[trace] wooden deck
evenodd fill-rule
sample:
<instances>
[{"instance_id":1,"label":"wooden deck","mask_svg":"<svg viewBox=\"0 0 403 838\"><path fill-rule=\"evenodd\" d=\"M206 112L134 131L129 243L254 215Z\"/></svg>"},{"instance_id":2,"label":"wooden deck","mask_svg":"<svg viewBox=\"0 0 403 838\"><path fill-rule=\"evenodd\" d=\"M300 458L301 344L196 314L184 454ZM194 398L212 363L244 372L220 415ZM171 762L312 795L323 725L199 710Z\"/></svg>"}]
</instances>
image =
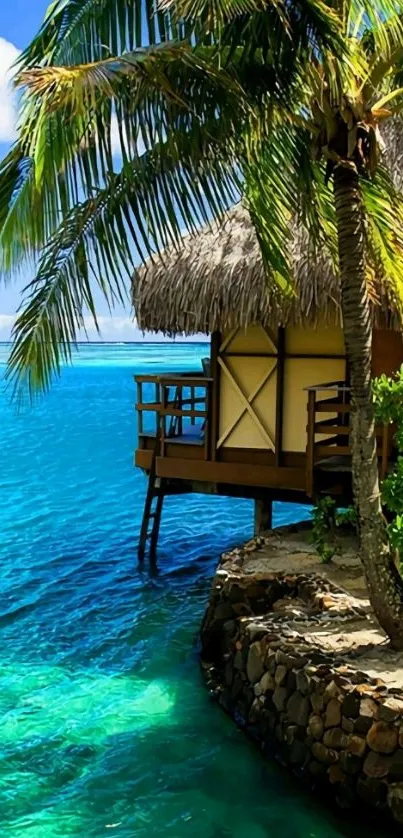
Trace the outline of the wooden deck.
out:
<instances>
[{"instance_id":1,"label":"wooden deck","mask_svg":"<svg viewBox=\"0 0 403 838\"><path fill-rule=\"evenodd\" d=\"M262 449L222 448L218 451L215 444L216 436L213 427L218 408L214 401L214 380L200 373L190 373L136 376L139 441L135 454L135 464L147 472L151 470L154 456L156 477L189 483L206 484L206 492L225 485L243 486L249 491L253 487L275 493L299 493L301 502L311 502L313 498L325 490L338 496L350 493L351 452L349 442L351 430L350 417L349 387L343 382L332 382L307 388L307 440L305 452L274 452ZM391 436L389 426L377 428L379 458L381 475L386 473L391 452Z\"/></svg>"},{"instance_id":2,"label":"wooden deck","mask_svg":"<svg viewBox=\"0 0 403 838\"><path fill-rule=\"evenodd\" d=\"M156 550L164 495L194 492L252 498L267 510L275 499L310 504L320 495L332 495L340 505L347 505L352 499L351 475L350 422L350 389L343 381L307 387L306 450L298 452L252 448L219 447L217 434L219 405L215 380L200 373L190 373L136 376L138 425L139 438L134 463L150 476L138 555L144 556L147 539L151 540L152 550ZM386 473L392 452L392 435L390 426L381 426L377 431L379 464L381 476Z\"/></svg>"}]
</instances>

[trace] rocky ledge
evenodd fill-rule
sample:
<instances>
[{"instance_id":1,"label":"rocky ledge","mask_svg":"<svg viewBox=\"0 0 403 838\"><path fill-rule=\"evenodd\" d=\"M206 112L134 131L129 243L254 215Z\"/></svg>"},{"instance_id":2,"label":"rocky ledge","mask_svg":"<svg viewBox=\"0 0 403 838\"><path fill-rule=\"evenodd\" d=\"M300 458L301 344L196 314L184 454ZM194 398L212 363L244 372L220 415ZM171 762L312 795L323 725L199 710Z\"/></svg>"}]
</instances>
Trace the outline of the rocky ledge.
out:
<instances>
[{"instance_id":1,"label":"rocky ledge","mask_svg":"<svg viewBox=\"0 0 403 838\"><path fill-rule=\"evenodd\" d=\"M403 658L389 649L386 640L375 626L366 597L359 564L353 548L348 544L329 566L321 565L305 531L292 528L283 528L223 556L214 579L210 601L202 627L202 666L208 686L224 710L257 741L264 753L279 760L312 786L330 791L341 806L348 807L364 803L367 813L374 809L403 825Z\"/></svg>"}]
</instances>

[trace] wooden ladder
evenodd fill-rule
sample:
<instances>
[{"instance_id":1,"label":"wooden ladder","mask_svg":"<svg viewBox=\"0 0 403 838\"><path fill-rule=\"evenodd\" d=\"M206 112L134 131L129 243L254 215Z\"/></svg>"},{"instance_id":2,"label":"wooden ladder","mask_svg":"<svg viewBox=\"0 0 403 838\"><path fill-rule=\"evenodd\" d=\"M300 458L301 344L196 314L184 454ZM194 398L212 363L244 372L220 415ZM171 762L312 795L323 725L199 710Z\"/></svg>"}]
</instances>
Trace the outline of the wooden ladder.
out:
<instances>
[{"instance_id":1,"label":"wooden ladder","mask_svg":"<svg viewBox=\"0 0 403 838\"><path fill-rule=\"evenodd\" d=\"M162 510L165 493L164 488L165 479L156 477L156 460L159 447L156 440L156 445L154 450L149 474L148 485L145 501L139 542L138 547L138 558L141 563L145 560L148 541L149 543L149 549L148 553L150 563L155 563ZM151 520L152 522L151 530L149 527Z\"/></svg>"}]
</instances>

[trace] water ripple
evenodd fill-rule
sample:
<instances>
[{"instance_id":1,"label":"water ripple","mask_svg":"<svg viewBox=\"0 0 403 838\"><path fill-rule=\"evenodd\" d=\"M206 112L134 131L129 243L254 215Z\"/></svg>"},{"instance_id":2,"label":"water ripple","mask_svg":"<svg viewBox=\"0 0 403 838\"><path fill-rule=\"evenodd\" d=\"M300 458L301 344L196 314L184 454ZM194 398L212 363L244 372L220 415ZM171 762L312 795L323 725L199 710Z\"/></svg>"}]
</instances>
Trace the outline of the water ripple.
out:
<instances>
[{"instance_id":1,"label":"water ripple","mask_svg":"<svg viewBox=\"0 0 403 838\"><path fill-rule=\"evenodd\" d=\"M2 838L98 838L105 835L133 838L332 838L349 835L346 824L334 822L276 768L264 764L256 750L212 704L201 683L197 663L197 634L219 552L251 535L252 506L248 501L193 496L167 500L162 523L158 576L137 568L135 550L147 481L131 467L135 435L133 372L198 368L205 346L130 346L93 346L82 349L73 369L67 369L47 399L17 415L3 394L0 399L1 454L0 478L1 584L0 609L1 648L0 667L0 831ZM279 505L275 511L278 523L300 514L298 510ZM0 347L0 364L8 350Z\"/></svg>"}]
</instances>

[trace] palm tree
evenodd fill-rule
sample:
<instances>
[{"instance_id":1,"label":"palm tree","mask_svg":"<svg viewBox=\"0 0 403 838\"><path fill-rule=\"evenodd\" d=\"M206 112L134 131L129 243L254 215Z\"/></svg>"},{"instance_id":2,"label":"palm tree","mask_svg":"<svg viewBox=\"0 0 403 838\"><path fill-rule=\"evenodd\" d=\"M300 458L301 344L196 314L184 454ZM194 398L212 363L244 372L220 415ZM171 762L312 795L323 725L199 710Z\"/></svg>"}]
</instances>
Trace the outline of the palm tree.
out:
<instances>
[{"instance_id":1,"label":"palm tree","mask_svg":"<svg viewBox=\"0 0 403 838\"><path fill-rule=\"evenodd\" d=\"M230 0L220 3L203 0L167 0L156 7L133 0L55 0L39 33L20 59L17 81L22 90L18 140L0 167L0 247L2 271L5 275L27 258L35 262L35 271L15 326L8 375L18 383L27 382L31 389L47 388L83 324L86 310L97 320L92 287L97 284L111 305L125 294L125 276L130 275L138 251L141 257L178 240L182 230L220 213L243 192L256 227L267 264L268 281L280 283L285 293L292 293L293 276L287 253L294 218L308 229L310 248L326 248L340 270L346 350L351 376L353 411L353 484L359 514L362 558L374 610L396 649L403 648L403 585L391 555L380 503L371 386L371 280L375 272L397 311L401 311L403 264L403 209L401 196L380 160L380 123L398 110L403 92L399 82L403 63L403 5L393 0Z\"/></svg>"}]
</instances>

